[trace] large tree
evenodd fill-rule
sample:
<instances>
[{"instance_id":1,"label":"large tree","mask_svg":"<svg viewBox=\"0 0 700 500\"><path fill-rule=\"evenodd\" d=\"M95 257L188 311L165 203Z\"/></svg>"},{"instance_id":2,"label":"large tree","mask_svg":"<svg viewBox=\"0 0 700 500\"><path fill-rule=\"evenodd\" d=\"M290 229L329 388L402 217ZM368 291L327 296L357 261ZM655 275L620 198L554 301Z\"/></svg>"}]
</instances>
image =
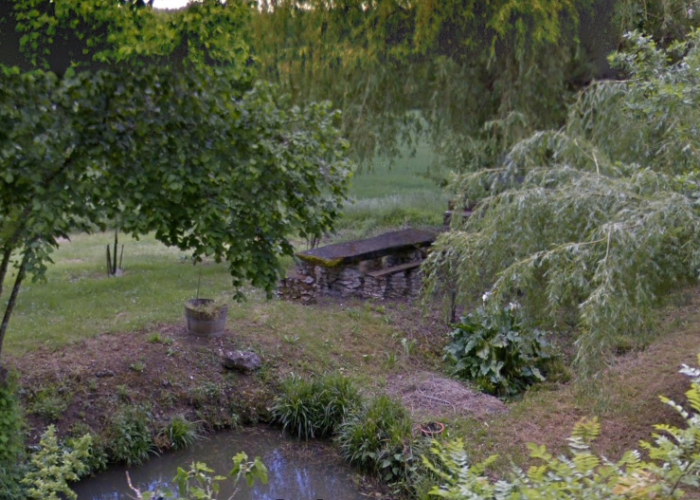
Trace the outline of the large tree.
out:
<instances>
[{"instance_id":1,"label":"large tree","mask_svg":"<svg viewBox=\"0 0 700 500\"><path fill-rule=\"evenodd\" d=\"M515 145L495 168L454 176L451 185L457 199L479 205L467 222L454 221L453 229L439 238L427 266L428 292L440 292L443 276L457 276L451 283L463 303L473 303L486 291L491 291L491 306L500 307L512 300L520 302L531 322L573 328L577 333L577 363L587 380L600 373L613 340L620 335L639 336L653 327L657 309L670 291L697 281L700 264L700 137L697 124L700 120L700 32L694 31L684 41L660 48L651 37L630 34L628 49L613 58L630 75L626 80L595 83L582 93L570 109L566 125L560 129L539 132Z\"/></svg>"},{"instance_id":2,"label":"large tree","mask_svg":"<svg viewBox=\"0 0 700 500\"><path fill-rule=\"evenodd\" d=\"M279 273L278 256L292 253L290 236L318 236L331 227L340 210L350 172L345 143L334 124L338 117L325 103L293 107L270 86L254 82L248 47L240 34L251 12L246 2L207 0L177 13L159 13L140 1L72 1L24 0L16 3L15 19L32 63L50 67L56 42L82 43L89 62L57 74L50 70L0 66L0 284L5 283L12 262L17 270L0 328L0 350L20 286L28 273L41 278L58 240L73 231L91 231L117 219L121 231L137 235L153 232L161 242L191 251L197 261L206 256L227 262L237 297L247 281L272 293Z\"/></svg>"}]
</instances>

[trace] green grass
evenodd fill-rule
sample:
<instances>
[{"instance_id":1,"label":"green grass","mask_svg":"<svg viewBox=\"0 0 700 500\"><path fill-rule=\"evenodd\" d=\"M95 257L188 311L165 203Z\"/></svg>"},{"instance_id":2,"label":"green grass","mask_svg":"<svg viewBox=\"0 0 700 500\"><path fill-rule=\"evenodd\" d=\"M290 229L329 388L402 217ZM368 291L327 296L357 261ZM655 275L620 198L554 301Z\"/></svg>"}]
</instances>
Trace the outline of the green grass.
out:
<instances>
[{"instance_id":1,"label":"green grass","mask_svg":"<svg viewBox=\"0 0 700 500\"><path fill-rule=\"evenodd\" d=\"M62 243L53 256L54 263L49 267L46 283L27 283L20 293L7 335L5 349L6 355L17 356L41 348L57 350L73 343L105 333L144 331L145 342L168 344L168 335L158 331L157 323L184 325L184 302L195 296L200 269L202 273L201 295L207 297L232 296L231 280L226 266L209 263L195 266L182 260L182 254L175 249L169 249L149 236L136 241L125 238L124 276L107 279L104 261L104 247L113 235L107 234L75 235L70 242ZM247 302L229 304L228 325L243 345L249 345L272 359L285 359L285 351L294 351L293 370L298 373L316 373L339 369L373 381L373 377L387 371L380 368L387 352L399 352L401 347L385 311L347 302L344 306L323 308L323 315L316 309L278 300L267 301L261 291L249 289ZM399 371L404 363L400 361L390 368ZM139 360L133 359L135 369ZM11 285L11 276L5 286Z\"/></svg>"},{"instance_id":2,"label":"green grass","mask_svg":"<svg viewBox=\"0 0 700 500\"><path fill-rule=\"evenodd\" d=\"M404 155L392 165L387 161L378 159L372 168L357 173L353 179L349 193L351 198L346 207L338 228L348 233L344 239L366 236L391 228L406 226L437 226L441 224L443 215L447 205L447 197L434 181L425 177L429 166L435 158L426 144L419 144L415 156Z\"/></svg>"},{"instance_id":3,"label":"green grass","mask_svg":"<svg viewBox=\"0 0 700 500\"><path fill-rule=\"evenodd\" d=\"M201 296L214 298L231 293L231 280L225 264L209 262L194 267L182 251L164 246L148 236L138 241L120 234L120 244L125 243L123 267L126 275L116 278L107 278L105 247L113 242L113 233L99 233L94 235L74 235L70 242L62 243L53 256L54 264L49 266L46 283L26 281L21 290L4 346L8 354L17 355L42 347L53 349L103 332L127 332L139 330L159 322L174 322L180 320L185 300L195 297L201 271ZM335 238L344 240L371 235L377 232L405 226L438 226L446 206L446 198L436 184L420 175L425 173L432 158L428 146L420 145L415 156L402 158L390 167L388 162L378 161L373 169L358 174L354 177L350 193L355 203L349 202ZM266 312L273 315L290 313L283 306L273 306ZM248 316L247 307L238 311L232 310L228 314ZM292 258L284 258L281 265L289 268L293 265ZM249 295L259 303L261 292L251 291ZM10 287L14 276L8 276L5 286ZM298 332L290 332L290 339Z\"/></svg>"},{"instance_id":4,"label":"green grass","mask_svg":"<svg viewBox=\"0 0 700 500\"><path fill-rule=\"evenodd\" d=\"M8 332L5 345L8 352L15 355L44 346L54 348L104 332L133 331L158 322L171 322L183 315L184 300L195 297L200 270L202 274L200 296L212 297L231 292L231 279L224 264L205 263L195 266L183 260L184 254L176 249L168 248L148 236L138 241L123 236L119 238L125 243L124 260L125 275L117 278L106 278L105 246L113 238L112 234L99 233L94 235L74 235L71 242L62 243L53 256L54 264L49 266L46 283L28 281L21 289ZM11 275L5 285L11 286Z\"/></svg>"}]
</instances>

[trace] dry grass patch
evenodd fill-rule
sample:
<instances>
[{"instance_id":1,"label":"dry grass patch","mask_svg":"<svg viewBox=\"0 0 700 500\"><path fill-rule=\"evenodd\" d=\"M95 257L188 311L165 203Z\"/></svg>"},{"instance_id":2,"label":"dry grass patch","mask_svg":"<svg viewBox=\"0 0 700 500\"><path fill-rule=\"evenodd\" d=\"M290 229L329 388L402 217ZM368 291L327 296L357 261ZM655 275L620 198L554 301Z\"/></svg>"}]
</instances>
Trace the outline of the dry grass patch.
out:
<instances>
[{"instance_id":1,"label":"dry grass patch","mask_svg":"<svg viewBox=\"0 0 700 500\"><path fill-rule=\"evenodd\" d=\"M620 356L604 375L601 384L605 392L606 402L605 409L597 410L593 403L587 404L576 399L573 386L569 385L530 390L521 401L509 403L507 413L457 419L452 423L450 435L463 437L468 449L475 460L481 460L496 453L500 457L495 467L495 474L508 470L512 461L521 466L530 463L526 443L544 444L554 452L563 450L574 424L583 417L597 416L602 424L602 432L594 447L596 451L612 459L619 458L625 450L638 449L640 440L649 440L653 431L653 425L659 423L680 424L677 414L658 399L661 394L682 403L686 402L684 394L688 387L688 379L677 372L682 364L695 365L700 351L700 316L696 311L700 301L697 292L693 292L692 300L682 307L669 307L663 311L665 318L658 331L665 331L647 349Z\"/></svg>"}]
</instances>

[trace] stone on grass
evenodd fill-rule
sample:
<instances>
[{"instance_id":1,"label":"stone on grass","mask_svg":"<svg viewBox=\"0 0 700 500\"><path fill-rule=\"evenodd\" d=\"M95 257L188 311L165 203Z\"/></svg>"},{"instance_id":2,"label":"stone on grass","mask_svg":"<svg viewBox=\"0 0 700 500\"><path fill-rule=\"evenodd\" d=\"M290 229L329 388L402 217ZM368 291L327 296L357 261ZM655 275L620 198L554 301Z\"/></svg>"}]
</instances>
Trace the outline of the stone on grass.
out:
<instances>
[{"instance_id":1,"label":"stone on grass","mask_svg":"<svg viewBox=\"0 0 700 500\"><path fill-rule=\"evenodd\" d=\"M221 363L225 368L245 372L251 372L260 369L262 366L262 360L255 352L249 351L226 351L221 353Z\"/></svg>"}]
</instances>

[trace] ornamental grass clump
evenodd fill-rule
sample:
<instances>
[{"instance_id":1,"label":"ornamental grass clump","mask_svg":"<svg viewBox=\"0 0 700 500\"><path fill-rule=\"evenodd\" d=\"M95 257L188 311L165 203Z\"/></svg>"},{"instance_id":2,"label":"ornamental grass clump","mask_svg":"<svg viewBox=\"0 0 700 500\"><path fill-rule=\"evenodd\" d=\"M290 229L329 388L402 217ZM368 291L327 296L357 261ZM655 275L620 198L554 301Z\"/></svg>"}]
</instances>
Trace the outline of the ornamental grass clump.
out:
<instances>
[{"instance_id":1,"label":"ornamental grass clump","mask_svg":"<svg viewBox=\"0 0 700 500\"><path fill-rule=\"evenodd\" d=\"M173 449L182 449L190 447L195 443L199 436L199 427L197 422L188 421L183 415L177 415L170 420L162 429L158 437L169 447Z\"/></svg>"},{"instance_id":2,"label":"ornamental grass clump","mask_svg":"<svg viewBox=\"0 0 700 500\"><path fill-rule=\"evenodd\" d=\"M293 375L284 381L282 385L282 393L275 401L272 411L274 418L283 425L284 429L302 439L330 437L335 434L346 416L361 404L361 398L357 387L347 378L339 374L332 374L308 380Z\"/></svg>"},{"instance_id":3,"label":"ornamental grass clump","mask_svg":"<svg viewBox=\"0 0 700 500\"><path fill-rule=\"evenodd\" d=\"M386 395L381 395L376 397L344 421L340 428L337 439L342 456L350 463L365 471L377 473L387 483L394 483L408 479L414 469L415 461L413 452L412 423L410 416L402 404Z\"/></svg>"},{"instance_id":4,"label":"ornamental grass clump","mask_svg":"<svg viewBox=\"0 0 700 500\"><path fill-rule=\"evenodd\" d=\"M141 407L126 407L115 413L111 420L107 431L109 443L108 450L112 459L119 462L125 462L128 466L141 464L148 459L150 453L156 453L156 447L153 441L148 424L148 415Z\"/></svg>"}]
</instances>

